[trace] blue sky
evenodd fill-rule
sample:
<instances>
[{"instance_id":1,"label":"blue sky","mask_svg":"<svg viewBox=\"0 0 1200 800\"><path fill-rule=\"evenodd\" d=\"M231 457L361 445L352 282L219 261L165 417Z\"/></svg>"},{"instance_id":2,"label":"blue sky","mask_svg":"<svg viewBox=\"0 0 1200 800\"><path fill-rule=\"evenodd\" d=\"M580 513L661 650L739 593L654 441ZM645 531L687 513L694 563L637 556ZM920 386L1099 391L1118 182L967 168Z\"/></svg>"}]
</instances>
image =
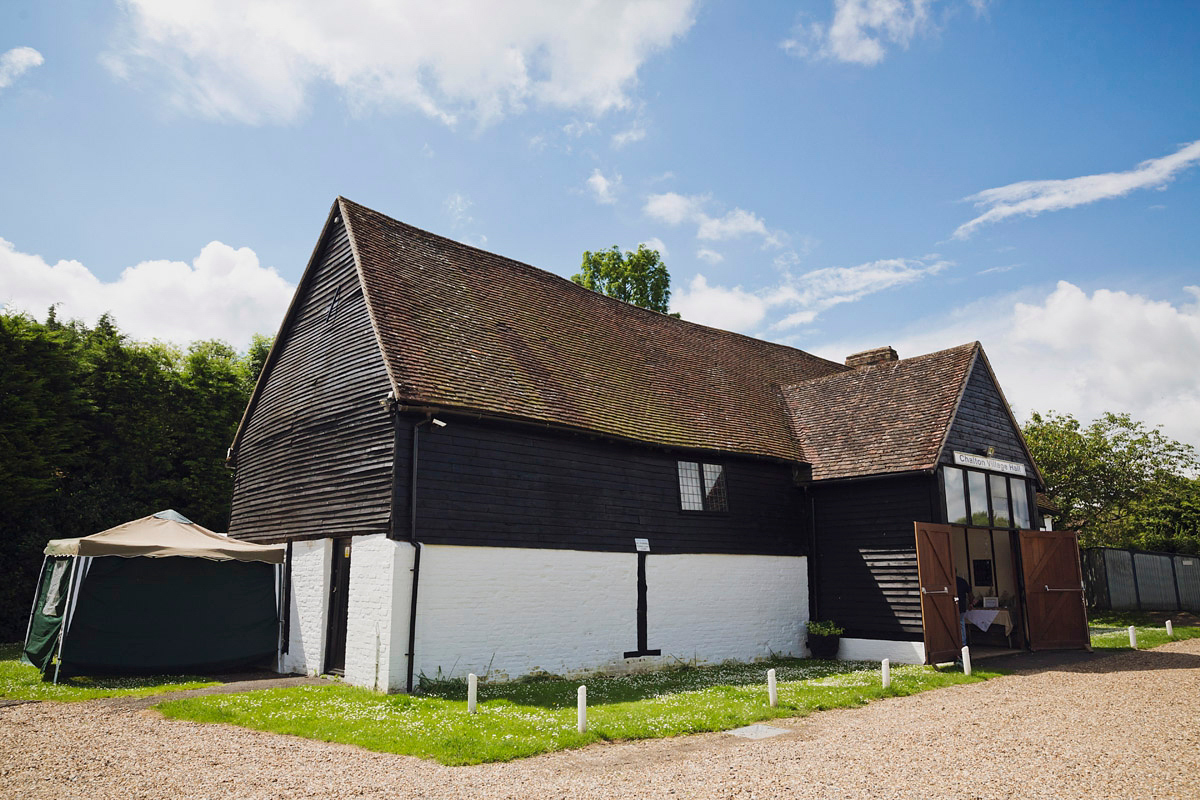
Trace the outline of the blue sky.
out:
<instances>
[{"instance_id":1,"label":"blue sky","mask_svg":"<svg viewBox=\"0 0 1200 800\"><path fill-rule=\"evenodd\" d=\"M41 316L50 302L88 321L107 309L136 337L180 341L217 336L243 348L254 331L274 333L333 199L339 194L420 227L568 276L577 270L582 250L649 242L662 250L673 277L674 305L688 319L779 341L839 360L852 351L890 343L904 357L980 339L1017 414L1053 409L1087 418L1105 410L1126 411L1200 446L1200 3L851 0L745 4L718 0L615 0L584 5L541 0L421 3L124 0L118 3L9 0L0 13L0 301Z\"/></svg>"}]
</instances>

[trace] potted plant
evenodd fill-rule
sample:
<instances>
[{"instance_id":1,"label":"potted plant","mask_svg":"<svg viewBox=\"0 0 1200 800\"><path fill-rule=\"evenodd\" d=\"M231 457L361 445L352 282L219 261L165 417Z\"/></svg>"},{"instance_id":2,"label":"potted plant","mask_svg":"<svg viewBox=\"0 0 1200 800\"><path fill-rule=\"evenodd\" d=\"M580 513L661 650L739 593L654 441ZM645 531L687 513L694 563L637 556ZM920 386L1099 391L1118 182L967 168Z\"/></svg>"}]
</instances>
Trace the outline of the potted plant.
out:
<instances>
[{"instance_id":1,"label":"potted plant","mask_svg":"<svg viewBox=\"0 0 1200 800\"><path fill-rule=\"evenodd\" d=\"M807 628L807 639L808 647L813 658L826 659L834 659L837 655L841 636L844 632L844 628L833 621L825 620L809 621Z\"/></svg>"}]
</instances>

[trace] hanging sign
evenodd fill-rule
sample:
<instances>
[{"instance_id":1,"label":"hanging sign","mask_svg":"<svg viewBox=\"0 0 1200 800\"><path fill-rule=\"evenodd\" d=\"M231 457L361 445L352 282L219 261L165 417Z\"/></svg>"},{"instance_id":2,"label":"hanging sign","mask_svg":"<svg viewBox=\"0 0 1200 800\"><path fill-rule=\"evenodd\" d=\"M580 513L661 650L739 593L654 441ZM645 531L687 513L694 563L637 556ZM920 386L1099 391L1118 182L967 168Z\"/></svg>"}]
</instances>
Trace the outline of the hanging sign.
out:
<instances>
[{"instance_id":1,"label":"hanging sign","mask_svg":"<svg viewBox=\"0 0 1200 800\"><path fill-rule=\"evenodd\" d=\"M1026 476L1026 468L1023 464L984 456L955 451L953 451L954 464L1016 475Z\"/></svg>"}]
</instances>

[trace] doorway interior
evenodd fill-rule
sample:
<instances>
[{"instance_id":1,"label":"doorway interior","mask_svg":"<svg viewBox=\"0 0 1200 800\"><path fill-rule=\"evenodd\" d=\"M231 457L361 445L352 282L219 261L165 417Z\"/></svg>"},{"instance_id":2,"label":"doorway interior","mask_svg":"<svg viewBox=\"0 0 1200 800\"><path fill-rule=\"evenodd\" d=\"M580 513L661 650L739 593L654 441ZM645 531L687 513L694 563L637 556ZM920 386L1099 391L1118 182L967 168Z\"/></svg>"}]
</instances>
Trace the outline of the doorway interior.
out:
<instances>
[{"instance_id":1,"label":"doorway interior","mask_svg":"<svg viewBox=\"0 0 1200 800\"><path fill-rule=\"evenodd\" d=\"M951 541L956 577L962 577L970 584L971 596L967 616L967 643L975 659L1008 654L1028 649L1023 606L1019 548L1016 533L1006 529L956 527L952 528Z\"/></svg>"},{"instance_id":2,"label":"doorway interior","mask_svg":"<svg viewBox=\"0 0 1200 800\"><path fill-rule=\"evenodd\" d=\"M345 670L351 549L351 540L347 539L334 539L331 564L325 656L323 673L342 676Z\"/></svg>"}]
</instances>

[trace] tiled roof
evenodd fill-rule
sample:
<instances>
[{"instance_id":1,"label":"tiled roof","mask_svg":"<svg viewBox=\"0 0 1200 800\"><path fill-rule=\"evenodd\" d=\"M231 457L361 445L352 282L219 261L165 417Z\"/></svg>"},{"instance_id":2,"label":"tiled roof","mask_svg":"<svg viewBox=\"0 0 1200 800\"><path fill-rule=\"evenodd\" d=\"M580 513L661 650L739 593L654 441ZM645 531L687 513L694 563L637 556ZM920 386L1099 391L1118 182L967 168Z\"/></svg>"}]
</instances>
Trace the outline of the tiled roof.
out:
<instances>
[{"instance_id":1,"label":"tiled roof","mask_svg":"<svg viewBox=\"0 0 1200 800\"><path fill-rule=\"evenodd\" d=\"M848 368L796 349L680 320L602 296L551 273L416 229L344 199L339 199L359 262L367 299L400 402L486 413L571 427L660 445L723 451L802 461L778 386L846 372Z\"/></svg>"},{"instance_id":2,"label":"tiled roof","mask_svg":"<svg viewBox=\"0 0 1200 800\"><path fill-rule=\"evenodd\" d=\"M792 423L806 460L811 462L814 480L930 469L936 466L940 450L980 344L976 342L935 353L863 367L786 386L783 390Z\"/></svg>"}]
</instances>

